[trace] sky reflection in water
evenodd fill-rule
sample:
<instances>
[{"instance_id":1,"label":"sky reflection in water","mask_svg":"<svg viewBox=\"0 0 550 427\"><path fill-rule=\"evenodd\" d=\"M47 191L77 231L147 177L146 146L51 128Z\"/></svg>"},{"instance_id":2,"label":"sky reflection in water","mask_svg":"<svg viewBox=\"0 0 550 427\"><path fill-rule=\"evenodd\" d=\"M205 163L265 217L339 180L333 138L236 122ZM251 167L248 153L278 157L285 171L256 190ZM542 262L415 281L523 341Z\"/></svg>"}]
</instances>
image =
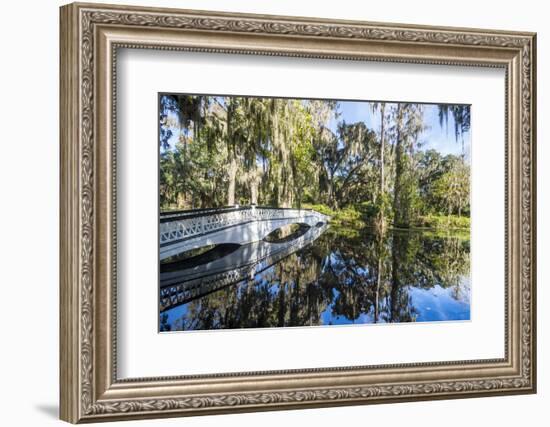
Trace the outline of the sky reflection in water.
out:
<instances>
[{"instance_id":1,"label":"sky reflection in water","mask_svg":"<svg viewBox=\"0 0 550 427\"><path fill-rule=\"evenodd\" d=\"M441 235L417 232L393 232L380 239L367 232L347 232L330 229L312 243L257 274L251 279L234 284L168 310L160 314L160 331L170 331L355 324L470 320L470 248L468 235Z\"/></svg>"}]
</instances>

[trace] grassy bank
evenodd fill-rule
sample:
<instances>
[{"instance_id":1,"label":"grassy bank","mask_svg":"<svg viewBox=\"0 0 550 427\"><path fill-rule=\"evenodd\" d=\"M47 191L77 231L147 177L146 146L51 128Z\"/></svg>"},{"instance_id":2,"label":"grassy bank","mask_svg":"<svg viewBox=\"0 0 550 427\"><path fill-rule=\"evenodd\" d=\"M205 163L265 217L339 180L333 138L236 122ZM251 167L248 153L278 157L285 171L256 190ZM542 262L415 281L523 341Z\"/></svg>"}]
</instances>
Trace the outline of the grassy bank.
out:
<instances>
[{"instance_id":1,"label":"grassy bank","mask_svg":"<svg viewBox=\"0 0 550 427\"><path fill-rule=\"evenodd\" d=\"M470 219L469 217L453 215L445 216L447 215L435 215L431 215L421 216L414 225L416 227L438 229L454 229L469 230L470 226Z\"/></svg>"},{"instance_id":2,"label":"grassy bank","mask_svg":"<svg viewBox=\"0 0 550 427\"><path fill-rule=\"evenodd\" d=\"M334 226L339 227L355 228L358 229L363 228L369 225L362 213L352 207L347 207L342 209L334 210L327 206L322 204L304 204L303 207L307 209L312 209L318 212L331 217L330 223Z\"/></svg>"},{"instance_id":3,"label":"grassy bank","mask_svg":"<svg viewBox=\"0 0 550 427\"><path fill-rule=\"evenodd\" d=\"M335 210L323 204L303 204L304 208L312 209L331 217L331 225L337 228L344 228L359 229L373 226L375 221L375 217L371 211L366 211L361 207L357 208L351 207ZM470 225L470 217L454 215L442 215L430 214L428 215L420 216L414 221L410 225L409 229L421 229L441 231L452 231L469 233Z\"/></svg>"}]
</instances>

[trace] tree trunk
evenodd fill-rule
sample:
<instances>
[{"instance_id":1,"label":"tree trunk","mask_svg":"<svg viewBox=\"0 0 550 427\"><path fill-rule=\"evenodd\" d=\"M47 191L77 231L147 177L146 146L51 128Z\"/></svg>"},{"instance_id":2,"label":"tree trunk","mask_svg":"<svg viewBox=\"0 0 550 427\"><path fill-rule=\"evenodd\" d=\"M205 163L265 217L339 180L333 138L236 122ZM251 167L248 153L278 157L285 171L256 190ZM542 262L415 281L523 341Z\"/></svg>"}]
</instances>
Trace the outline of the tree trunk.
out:
<instances>
[{"instance_id":1,"label":"tree trunk","mask_svg":"<svg viewBox=\"0 0 550 427\"><path fill-rule=\"evenodd\" d=\"M384 121L385 111L385 103L380 104L381 121L380 144L381 144L380 151L380 195L384 195L384 187L385 161L384 157L385 147L385 125Z\"/></svg>"},{"instance_id":2,"label":"tree trunk","mask_svg":"<svg viewBox=\"0 0 550 427\"><path fill-rule=\"evenodd\" d=\"M251 196L251 204L256 205L258 204L258 187L257 183L253 182L251 182L250 190Z\"/></svg>"},{"instance_id":3,"label":"tree trunk","mask_svg":"<svg viewBox=\"0 0 550 427\"><path fill-rule=\"evenodd\" d=\"M331 171L328 181L328 203L330 207L334 209L338 209L338 202L336 198L334 180L335 180L334 173L335 172Z\"/></svg>"},{"instance_id":4,"label":"tree trunk","mask_svg":"<svg viewBox=\"0 0 550 427\"><path fill-rule=\"evenodd\" d=\"M333 186L332 177L329 177L328 182L328 203L332 208L333 204Z\"/></svg>"},{"instance_id":5,"label":"tree trunk","mask_svg":"<svg viewBox=\"0 0 550 427\"><path fill-rule=\"evenodd\" d=\"M290 186L286 180L285 183L283 187L283 196L282 207L284 208L288 208L292 207L293 199L292 195L292 191L290 190Z\"/></svg>"},{"instance_id":6,"label":"tree trunk","mask_svg":"<svg viewBox=\"0 0 550 427\"><path fill-rule=\"evenodd\" d=\"M385 182L385 160L384 156L385 152L385 123L384 119L385 113L385 103L380 103L380 115L381 113L380 127L380 179L379 198L380 202L378 216L378 220L376 226L378 233L382 234L385 232L386 224L384 206ZM378 299L378 293L377 296Z\"/></svg>"},{"instance_id":7,"label":"tree trunk","mask_svg":"<svg viewBox=\"0 0 550 427\"><path fill-rule=\"evenodd\" d=\"M374 319L374 323L378 323L379 313L379 300L381 281L381 268L382 266L381 251L379 251L378 256L378 263L377 282L376 293L375 302Z\"/></svg>"},{"instance_id":8,"label":"tree trunk","mask_svg":"<svg viewBox=\"0 0 550 427\"><path fill-rule=\"evenodd\" d=\"M402 126L403 116L402 105L398 104L397 125L396 123L397 128L395 158L396 165L395 170L395 182L393 207L394 215L394 224L398 226L404 225L405 221L404 214L401 204L402 190L403 157L402 138Z\"/></svg>"},{"instance_id":9,"label":"tree trunk","mask_svg":"<svg viewBox=\"0 0 550 427\"><path fill-rule=\"evenodd\" d=\"M185 193L178 193L177 195L177 199L176 204L178 209L185 209L187 206Z\"/></svg>"},{"instance_id":10,"label":"tree trunk","mask_svg":"<svg viewBox=\"0 0 550 427\"><path fill-rule=\"evenodd\" d=\"M229 177L228 196L228 202L227 202L229 206L235 205L235 198L236 180L237 166L237 162L234 154L231 158L228 170Z\"/></svg>"},{"instance_id":11,"label":"tree trunk","mask_svg":"<svg viewBox=\"0 0 550 427\"><path fill-rule=\"evenodd\" d=\"M391 323L398 321L399 319L398 293L400 285L398 267L399 269L399 259L397 253L399 249L397 247L399 243L395 240L398 238L394 235L392 243L392 271L391 276L392 278L390 294L390 310L389 317Z\"/></svg>"},{"instance_id":12,"label":"tree trunk","mask_svg":"<svg viewBox=\"0 0 550 427\"><path fill-rule=\"evenodd\" d=\"M228 189L228 200L227 204L230 206L235 204L236 175L237 171L237 164L235 142L235 133L233 127L233 114L235 106L233 101L229 101L227 109L227 129L228 147L228 151L230 158L230 163L228 169L229 180Z\"/></svg>"},{"instance_id":13,"label":"tree trunk","mask_svg":"<svg viewBox=\"0 0 550 427\"><path fill-rule=\"evenodd\" d=\"M250 175L249 180L250 178L249 184L250 182L250 190L251 204L258 205L259 185L261 181L261 176L260 172L256 166L256 168Z\"/></svg>"}]
</instances>

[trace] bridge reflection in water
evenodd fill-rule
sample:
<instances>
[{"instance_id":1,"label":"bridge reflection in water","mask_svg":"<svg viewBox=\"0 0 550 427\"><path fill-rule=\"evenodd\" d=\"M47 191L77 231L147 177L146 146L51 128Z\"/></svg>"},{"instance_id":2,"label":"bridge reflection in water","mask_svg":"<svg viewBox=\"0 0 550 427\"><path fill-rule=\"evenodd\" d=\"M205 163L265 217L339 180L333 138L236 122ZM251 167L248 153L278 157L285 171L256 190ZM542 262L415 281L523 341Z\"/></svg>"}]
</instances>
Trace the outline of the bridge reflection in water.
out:
<instances>
[{"instance_id":1,"label":"bridge reflection in water","mask_svg":"<svg viewBox=\"0 0 550 427\"><path fill-rule=\"evenodd\" d=\"M328 217L313 210L287 209L275 209L252 206L217 210L190 211L166 214L161 217L161 259L160 288L160 312L164 311L196 299L218 290L251 278L317 239L328 227ZM207 253L178 261L178 254L189 252L195 249L213 247L212 252L217 249L217 244L224 247L218 251L219 257L211 256ZM273 233L291 225L298 225L298 230L283 238L275 241L266 239Z\"/></svg>"}]
</instances>

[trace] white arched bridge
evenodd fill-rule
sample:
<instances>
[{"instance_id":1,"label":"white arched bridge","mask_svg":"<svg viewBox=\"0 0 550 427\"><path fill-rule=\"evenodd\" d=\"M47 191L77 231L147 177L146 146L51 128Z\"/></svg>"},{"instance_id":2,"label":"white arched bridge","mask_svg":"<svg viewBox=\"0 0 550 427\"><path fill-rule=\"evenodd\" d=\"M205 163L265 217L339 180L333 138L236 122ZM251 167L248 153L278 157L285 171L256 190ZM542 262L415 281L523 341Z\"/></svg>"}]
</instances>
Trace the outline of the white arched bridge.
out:
<instances>
[{"instance_id":1,"label":"white arched bridge","mask_svg":"<svg viewBox=\"0 0 550 427\"><path fill-rule=\"evenodd\" d=\"M160 261L164 260L180 253L205 246L230 243L237 244L243 244L260 241L276 229L292 224L305 224L311 227L328 221L329 217L310 209L295 209L262 207L254 206L240 206L212 209L206 209L161 213L159 234L160 244Z\"/></svg>"}]
</instances>

